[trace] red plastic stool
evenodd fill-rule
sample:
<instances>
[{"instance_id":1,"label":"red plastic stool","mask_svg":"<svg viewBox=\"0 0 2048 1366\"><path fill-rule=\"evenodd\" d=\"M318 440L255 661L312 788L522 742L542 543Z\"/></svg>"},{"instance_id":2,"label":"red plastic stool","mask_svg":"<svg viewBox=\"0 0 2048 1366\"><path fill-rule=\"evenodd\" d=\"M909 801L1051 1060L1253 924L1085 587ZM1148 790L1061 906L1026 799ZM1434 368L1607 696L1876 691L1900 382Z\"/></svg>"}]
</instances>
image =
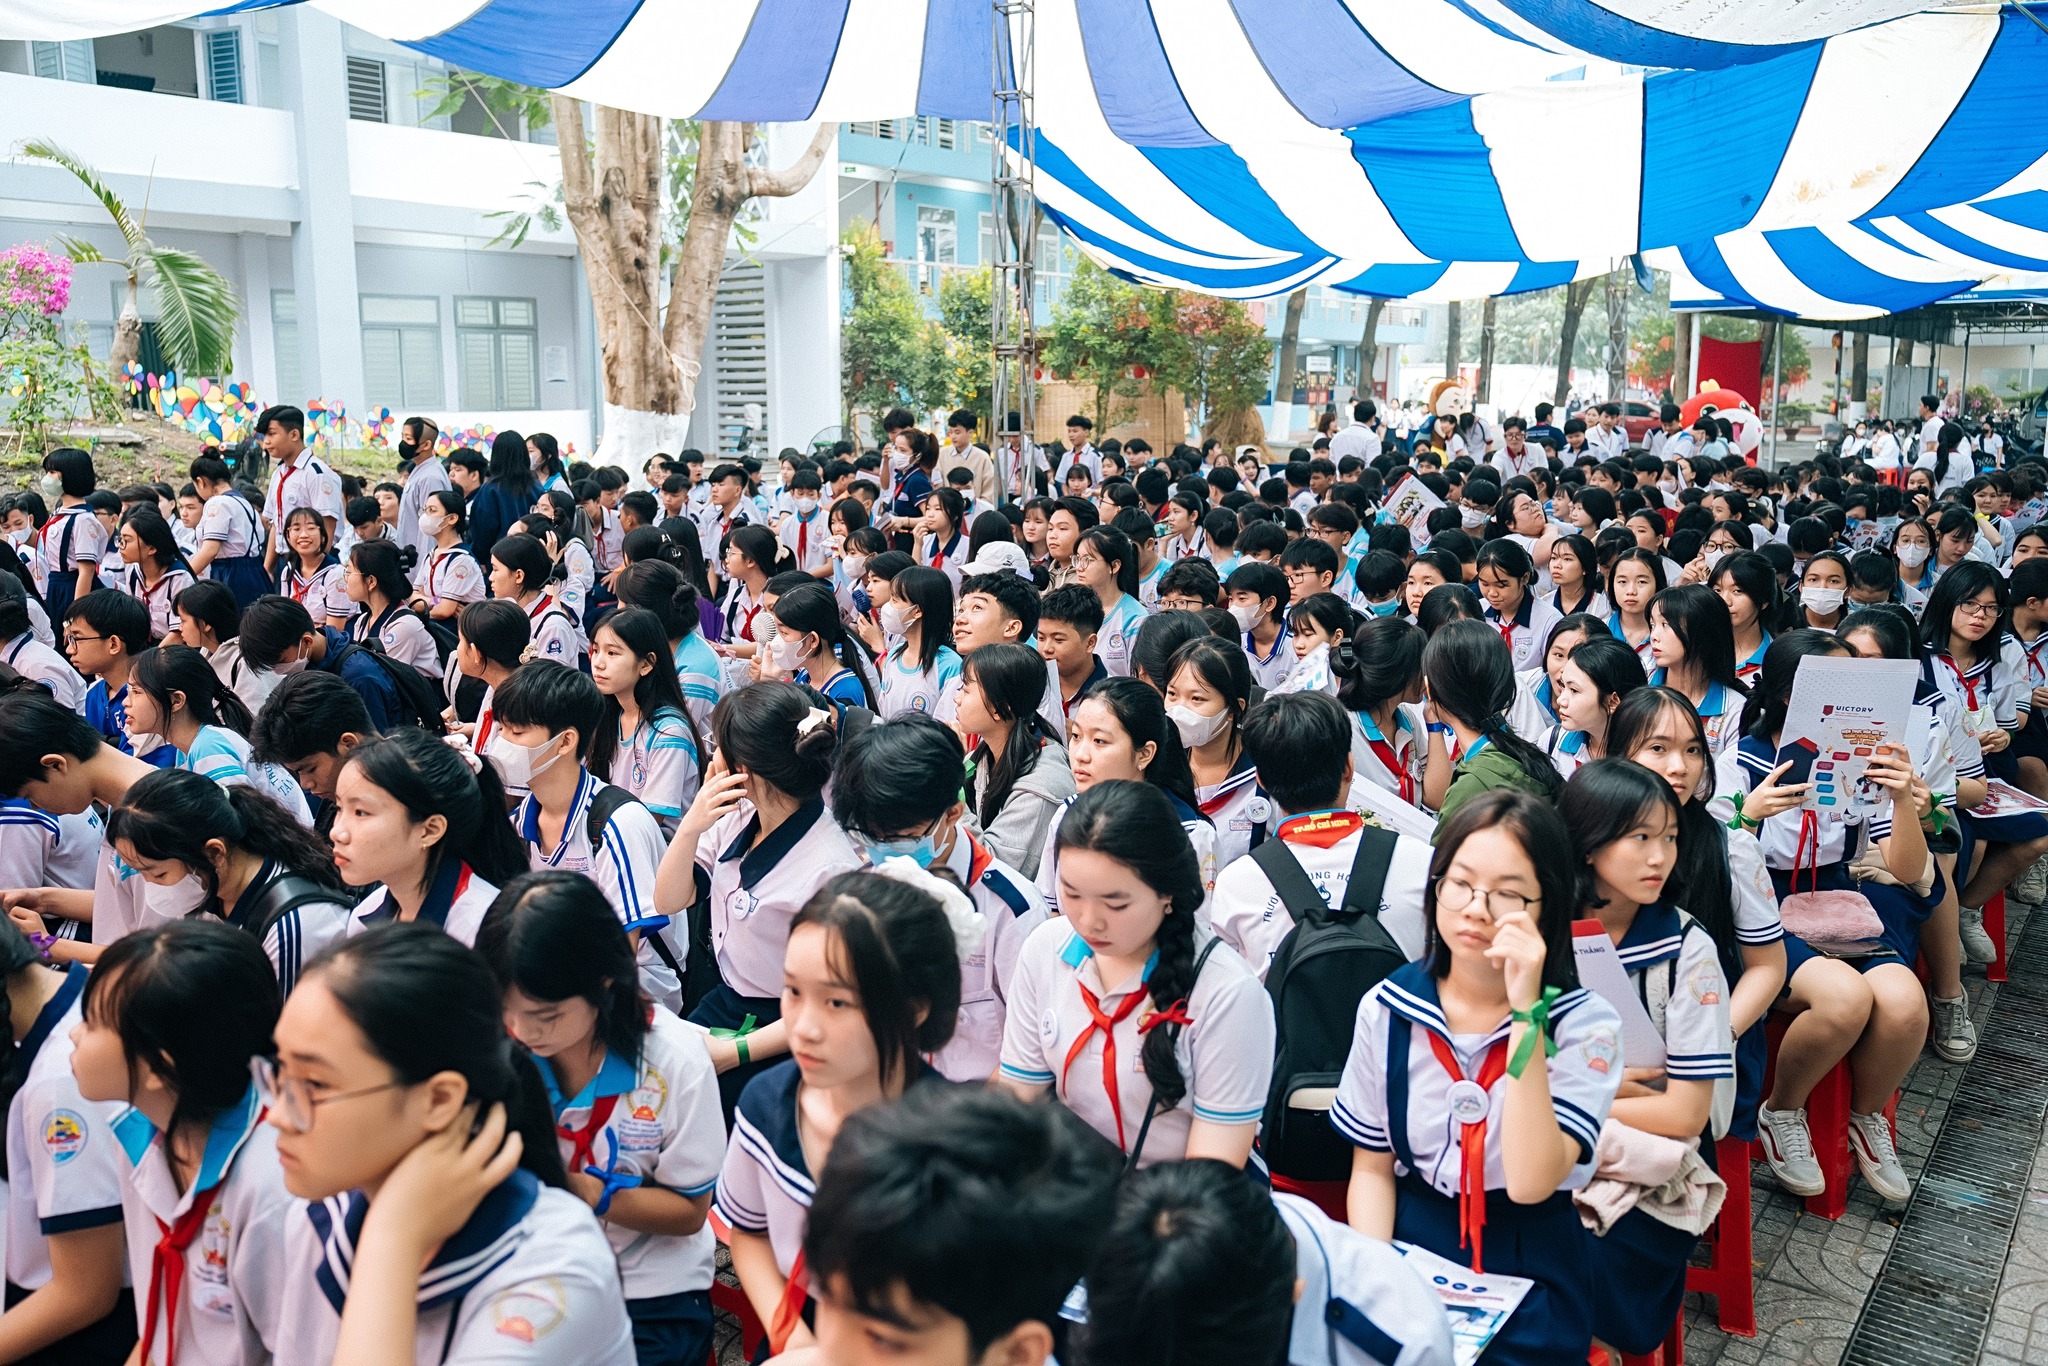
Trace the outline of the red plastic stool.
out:
<instances>
[{"instance_id":1,"label":"red plastic stool","mask_svg":"<svg viewBox=\"0 0 2048 1366\"><path fill-rule=\"evenodd\" d=\"M1270 1173L1270 1184L1275 1191L1294 1195L1309 1201L1336 1222L1348 1224L1348 1181L1300 1181L1275 1173Z\"/></svg>"},{"instance_id":2,"label":"red plastic stool","mask_svg":"<svg viewBox=\"0 0 2048 1366\"><path fill-rule=\"evenodd\" d=\"M1717 1320L1723 1332L1748 1337L1756 1336L1753 1252L1751 1142L1725 1137L1716 1143L1714 1165L1727 1186L1726 1198L1713 1226L1702 1237L1710 1255L1706 1266L1687 1269L1686 1289L1716 1296Z\"/></svg>"},{"instance_id":3,"label":"red plastic stool","mask_svg":"<svg viewBox=\"0 0 2048 1366\"><path fill-rule=\"evenodd\" d=\"M1847 1137L1850 1108L1851 1080L1846 1059L1837 1063L1812 1089L1805 1108L1816 1157L1827 1187L1822 1194L1804 1198L1807 1212L1830 1221L1838 1220L1846 1210L1848 1185L1857 1172ZM1773 1013L1767 1023L1768 1057L1763 1094L1768 1097L1774 1082L1776 1061L1783 1035L1792 1018ZM1884 1109L1896 1143L1896 1111L1899 1095L1895 1092Z\"/></svg>"},{"instance_id":4,"label":"red plastic stool","mask_svg":"<svg viewBox=\"0 0 2048 1366\"><path fill-rule=\"evenodd\" d=\"M2001 892L1987 901L1983 909L1983 921L1985 932L1995 946L1997 955L1993 963L1987 966L1986 973L1989 982L2003 982L2007 981L2006 909L2005 894Z\"/></svg>"},{"instance_id":5,"label":"red plastic stool","mask_svg":"<svg viewBox=\"0 0 2048 1366\"><path fill-rule=\"evenodd\" d=\"M743 1355L751 1360L767 1334L752 1305L742 1289L714 1278L710 1291L710 1299L715 1312L721 1310L733 1315L739 1323ZM706 1366L717 1366L718 1359L715 1343Z\"/></svg>"}]
</instances>

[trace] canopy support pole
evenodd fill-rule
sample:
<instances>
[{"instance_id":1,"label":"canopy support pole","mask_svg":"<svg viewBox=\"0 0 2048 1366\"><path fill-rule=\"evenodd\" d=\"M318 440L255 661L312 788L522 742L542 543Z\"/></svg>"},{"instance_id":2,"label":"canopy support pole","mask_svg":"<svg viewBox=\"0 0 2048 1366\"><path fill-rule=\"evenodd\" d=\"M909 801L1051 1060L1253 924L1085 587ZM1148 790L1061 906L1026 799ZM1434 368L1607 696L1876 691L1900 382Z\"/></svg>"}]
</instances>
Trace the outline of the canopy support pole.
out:
<instances>
[{"instance_id":1,"label":"canopy support pole","mask_svg":"<svg viewBox=\"0 0 2048 1366\"><path fill-rule=\"evenodd\" d=\"M1769 446L1770 467L1775 470L1778 466L1777 441L1779 422L1779 394L1782 352L1782 338L1786 322L1781 319L1773 330L1772 367L1772 379L1769 398L1770 415L1766 435Z\"/></svg>"},{"instance_id":2,"label":"canopy support pole","mask_svg":"<svg viewBox=\"0 0 2048 1366\"><path fill-rule=\"evenodd\" d=\"M1018 474L1020 495L1026 500L1036 492L1033 482L1039 461L1035 439L1035 310L1034 257L1042 211L1035 197L1035 18L1033 0L992 0L992 200L995 258L992 263L992 428L1007 431L1009 415L1015 412L1022 435ZM1008 498L1012 491L1004 487L998 497Z\"/></svg>"}]
</instances>

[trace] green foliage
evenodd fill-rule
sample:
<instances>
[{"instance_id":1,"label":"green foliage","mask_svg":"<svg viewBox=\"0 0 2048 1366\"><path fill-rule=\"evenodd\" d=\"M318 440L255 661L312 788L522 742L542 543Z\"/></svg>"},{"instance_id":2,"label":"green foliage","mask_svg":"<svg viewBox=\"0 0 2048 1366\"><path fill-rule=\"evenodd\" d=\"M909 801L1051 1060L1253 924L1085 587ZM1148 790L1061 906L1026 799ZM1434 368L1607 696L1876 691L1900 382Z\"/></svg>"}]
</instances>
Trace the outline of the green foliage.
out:
<instances>
[{"instance_id":1,"label":"green foliage","mask_svg":"<svg viewBox=\"0 0 2048 1366\"><path fill-rule=\"evenodd\" d=\"M1158 296L1117 279L1090 259L1083 257L1043 336L1041 355L1048 369L1059 378L1093 389L1093 417L1097 430L1106 430L1121 421L1128 408L1117 399L1135 397L1142 385L1135 369L1157 366L1159 353L1152 336L1153 309Z\"/></svg>"},{"instance_id":2,"label":"green foliage","mask_svg":"<svg viewBox=\"0 0 2048 1366\"><path fill-rule=\"evenodd\" d=\"M450 69L428 77L415 97L435 100L434 106L422 114L423 119L451 117L473 100L484 111L504 138L517 140L521 119L529 130L550 126L553 116L549 91L474 72Z\"/></svg>"},{"instance_id":3,"label":"green foliage","mask_svg":"<svg viewBox=\"0 0 2048 1366\"><path fill-rule=\"evenodd\" d=\"M54 448L58 431L67 426L85 395L84 372L77 362L83 346L65 344L56 325L12 329L0 339L0 383L5 383L12 400L7 414L16 450L39 452Z\"/></svg>"},{"instance_id":4,"label":"green foliage","mask_svg":"<svg viewBox=\"0 0 2048 1366\"><path fill-rule=\"evenodd\" d=\"M993 271L985 266L979 270L946 272L940 286L938 298L947 389L943 406L967 408L989 417L993 394L992 314L993 310Z\"/></svg>"},{"instance_id":5,"label":"green foliage","mask_svg":"<svg viewBox=\"0 0 2048 1366\"><path fill-rule=\"evenodd\" d=\"M849 301L841 326L842 391L848 416L876 413L896 404L917 402L930 388L932 370L929 325L907 280L887 260L878 230L871 224L849 226L842 236L845 286Z\"/></svg>"},{"instance_id":6,"label":"green foliage","mask_svg":"<svg viewBox=\"0 0 2048 1366\"><path fill-rule=\"evenodd\" d=\"M1254 408L1267 390L1273 347L1263 328L1238 301L1174 291L1155 301L1153 335L1157 341L1157 369L1161 384L1181 390L1197 411L1209 415Z\"/></svg>"}]
</instances>

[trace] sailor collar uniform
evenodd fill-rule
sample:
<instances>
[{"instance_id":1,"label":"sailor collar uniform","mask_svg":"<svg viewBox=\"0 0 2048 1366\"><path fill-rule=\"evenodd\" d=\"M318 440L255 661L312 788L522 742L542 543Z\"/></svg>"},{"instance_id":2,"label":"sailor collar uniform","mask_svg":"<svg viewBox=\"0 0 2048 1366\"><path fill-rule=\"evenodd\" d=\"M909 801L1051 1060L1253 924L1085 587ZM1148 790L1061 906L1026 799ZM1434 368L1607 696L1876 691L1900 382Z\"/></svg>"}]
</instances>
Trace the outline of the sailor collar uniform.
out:
<instances>
[{"instance_id":1,"label":"sailor collar uniform","mask_svg":"<svg viewBox=\"0 0 2048 1366\"><path fill-rule=\"evenodd\" d=\"M986 1082L999 1064L1007 1003L1019 955L1029 935L1048 919L1048 906L1039 889L963 829L942 867L959 879L986 926L979 944L961 961L962 990L958 1020L952 1039L929 1061L947 1079L964 1083Z\"/></svg>"}]
</instances>

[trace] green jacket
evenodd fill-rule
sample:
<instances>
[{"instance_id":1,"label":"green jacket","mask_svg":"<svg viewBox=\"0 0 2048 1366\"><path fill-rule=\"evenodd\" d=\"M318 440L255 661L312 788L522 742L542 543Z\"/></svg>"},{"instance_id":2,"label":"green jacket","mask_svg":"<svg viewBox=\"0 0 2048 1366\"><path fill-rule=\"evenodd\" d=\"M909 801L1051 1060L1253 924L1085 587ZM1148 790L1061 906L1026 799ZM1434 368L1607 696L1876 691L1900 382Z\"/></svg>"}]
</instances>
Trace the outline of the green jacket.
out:
<instances>
[{"instance_id":1,"label":"green jacket","mask_svg":"<svg viewBox=\"0 0 2048 1366\"><path fill-rule=\"evenodd\" d=\"M1500 788L1512 788L1540 796L1546 794L1543 786L1531 777L1517 760L1494 744L1487 744L1471 759L1461 759L1453 770L1453 778L1439 810L1438 830L1465 803L1487 791Z\"/></svg>"}]
</instances>

